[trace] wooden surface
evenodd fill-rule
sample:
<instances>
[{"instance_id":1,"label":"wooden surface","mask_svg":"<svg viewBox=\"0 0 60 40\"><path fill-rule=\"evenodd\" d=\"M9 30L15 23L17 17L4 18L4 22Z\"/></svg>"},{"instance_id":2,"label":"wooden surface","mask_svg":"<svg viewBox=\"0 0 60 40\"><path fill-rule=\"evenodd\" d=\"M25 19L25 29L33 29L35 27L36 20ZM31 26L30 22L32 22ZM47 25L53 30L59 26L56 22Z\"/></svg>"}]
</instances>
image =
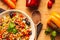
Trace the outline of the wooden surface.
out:
<instances>
[{"instance_id":1,"label":"wooden surface","mask_svg":"<svg viewBox=\"0 0 60 40\"><path fill-rule=\"evenodd\" d=\"M47 25L47 21L49 16L52 11L55 11L60 13L60 0L55 0L55 2L52 7L53 8L49 10L47 7L47 2L50 0L41 0L40 3L38 10L40 11L41 15L41 22L43 23L43 27L41 32L38 38L38 40L51 40L49 36L48 35L44 35L46 34L44 33L46 28L47 28L46 23ZM16 5L16 9L21 10L25 12L31 17L33 15L31 13L33 12L27 8L26 5L26 0L18 0ZM0 1L0 8L2 8L8 10L9 10L9 7L8 7L3 3ZM60 39L59 38L59 40L60 40Z\"/></svg>"}]
</instances>

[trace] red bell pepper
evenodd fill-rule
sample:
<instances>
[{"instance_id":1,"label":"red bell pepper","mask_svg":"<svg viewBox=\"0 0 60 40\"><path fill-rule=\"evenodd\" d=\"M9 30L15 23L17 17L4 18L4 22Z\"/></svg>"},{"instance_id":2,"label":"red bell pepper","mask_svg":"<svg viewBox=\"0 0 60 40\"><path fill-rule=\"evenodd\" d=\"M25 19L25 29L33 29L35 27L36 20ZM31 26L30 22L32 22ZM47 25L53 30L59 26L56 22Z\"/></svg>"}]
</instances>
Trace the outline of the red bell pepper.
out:
<instances>
[{"instance_id":1,"label":"red bell pepper","mask_svg":"<svg viewBox=\"0 0 60 40\"><path fill-rule=\"evenodd\" d=\"M26 6L29 7L38 7L39 3L39 0L26 0Z\"/></svg>"}]
</instances>

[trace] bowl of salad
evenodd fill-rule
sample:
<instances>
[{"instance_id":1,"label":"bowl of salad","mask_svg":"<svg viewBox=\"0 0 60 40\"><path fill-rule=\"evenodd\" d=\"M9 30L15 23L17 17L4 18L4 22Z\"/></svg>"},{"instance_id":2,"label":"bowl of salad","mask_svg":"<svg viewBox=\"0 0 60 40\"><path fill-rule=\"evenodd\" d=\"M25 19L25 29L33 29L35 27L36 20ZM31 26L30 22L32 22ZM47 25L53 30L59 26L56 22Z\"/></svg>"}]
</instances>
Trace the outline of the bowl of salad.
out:
<instances>
[{"instance_id":1,"label":"bowl of salad","mask_svg":"<svg viewBox=\"0 0 60 40\"><path fill-rule=\"evenodd\" d=\"M34 24L31 18L24 12L20 10L9 10L2 12L0 15L0 40L34 40L35 36L35 29Z\"/></svg>"}]
</instances>

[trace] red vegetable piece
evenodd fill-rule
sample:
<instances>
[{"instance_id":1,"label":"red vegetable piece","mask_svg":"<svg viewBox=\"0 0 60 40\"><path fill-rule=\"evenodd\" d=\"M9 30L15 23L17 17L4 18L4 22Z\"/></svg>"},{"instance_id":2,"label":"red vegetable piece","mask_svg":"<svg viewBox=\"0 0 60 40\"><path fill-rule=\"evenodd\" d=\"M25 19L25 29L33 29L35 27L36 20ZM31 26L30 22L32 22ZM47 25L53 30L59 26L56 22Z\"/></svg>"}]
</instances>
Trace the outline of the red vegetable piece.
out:
<instances>
[{"instance_id":1,"label":"red vegetable piece","mask_svg":"<svg viewBox=\"0 0 60 40\"><path fill-rule=\"evenodd\" d=\"M49 0L53 2L51 3L55 3L55 0Z\"/></svg>"},{"instance_id":2,"label":"red vegetable piece","mask_svg":"<svg viewBox=\"0 0 60 40\"><path fill-rule=\"evenodd\" d=\"M39 0L26 0L26 6L29 7L37 7L39 4Z\"/></svg>"},{"instance_id":3,"label":"red vegetable piece","mask_svg":"<svg viewBox=\"0 0 60 40\"><path fill-rule=\"evenodd\" d=\"M21 22L20 24L21 28L24 28L25 27L25 23Z\"/></svg>"},{"instance_id":4,"label":"red vegetable piece","mask_svg":"<svg viewBox=\"0 0 60 40\"><path fill-rule=\"evenodd\" d=\"M48 7L49 9L52 8L52 3L53 5L52 1L49 1L48 3Z\"/></svg>"},{"instance_id":5,"label":"red vegetable piece","mask_svg":"<svg viewBox=\"0 0 60 40\"><path fill-rule=\"evenodd\" d=\"M10 40L7 36L6 40Z\"/></svg>"},{"instance_id":6,"label":"red vegetable piece","mask_svg":"<svg viewBox=\"0 0 60 40\"><path fill-rule=\"evenodd\" d=\"M0 38L2 38L2 35L0 33Z\"/></svg>"},{"instance_id":7,"label":"red vegetable piece","mask_svg":"<svg viewBox=\"0 0 60 40\"><path fill-rule=\"evenodd\" d=\"M31 35L27 34L26 33L26 37L29 37Z\"/></svg>"},{"instance_id":8,"label":"red vegetable piece","mask_svg":"<svg viewBox=\"0 0 60 40\"><path fill-rule=\"evenodd\" d=\"M21 14L18 16L21 18L25 17Z\"/></svg>"},{"instance_id":9,"label":"red vegetable piece","mask_svg":"<svg viewBox=\"0 0 60 40\"><path fill-rule=\"evenodd\" d=\"M16 13L13 13L13 17L16 16Z\"/></svg>"}]
</instances>

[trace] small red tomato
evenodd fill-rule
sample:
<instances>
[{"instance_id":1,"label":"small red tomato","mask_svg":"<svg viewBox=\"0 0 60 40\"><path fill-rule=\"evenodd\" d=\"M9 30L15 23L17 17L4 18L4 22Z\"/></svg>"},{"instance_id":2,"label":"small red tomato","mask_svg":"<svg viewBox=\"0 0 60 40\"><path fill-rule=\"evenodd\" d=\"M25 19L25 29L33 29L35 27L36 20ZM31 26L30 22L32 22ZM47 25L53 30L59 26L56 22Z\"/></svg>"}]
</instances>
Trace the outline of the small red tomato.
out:
<instances>
[{"instance_id":1,"label":"small red tomato","mask_svg":"<svg viewBox=\"0 0 60 40\"><path fill-rule=\"evenodd\" d=\"M49 0L53 2L51 3L55 3L55 0Z\"/></svg>"},{"instance_id":2,"label":"small red tomato","mask_svg":"<svg viewBox=\"0 0 60 40\"><path fill-rule=\"evenodd\" d=\"M52 8L52 3L53 5L52 1L49 1L48 3L48 7L49 9Z\"/></svg>"}]
</instances>

